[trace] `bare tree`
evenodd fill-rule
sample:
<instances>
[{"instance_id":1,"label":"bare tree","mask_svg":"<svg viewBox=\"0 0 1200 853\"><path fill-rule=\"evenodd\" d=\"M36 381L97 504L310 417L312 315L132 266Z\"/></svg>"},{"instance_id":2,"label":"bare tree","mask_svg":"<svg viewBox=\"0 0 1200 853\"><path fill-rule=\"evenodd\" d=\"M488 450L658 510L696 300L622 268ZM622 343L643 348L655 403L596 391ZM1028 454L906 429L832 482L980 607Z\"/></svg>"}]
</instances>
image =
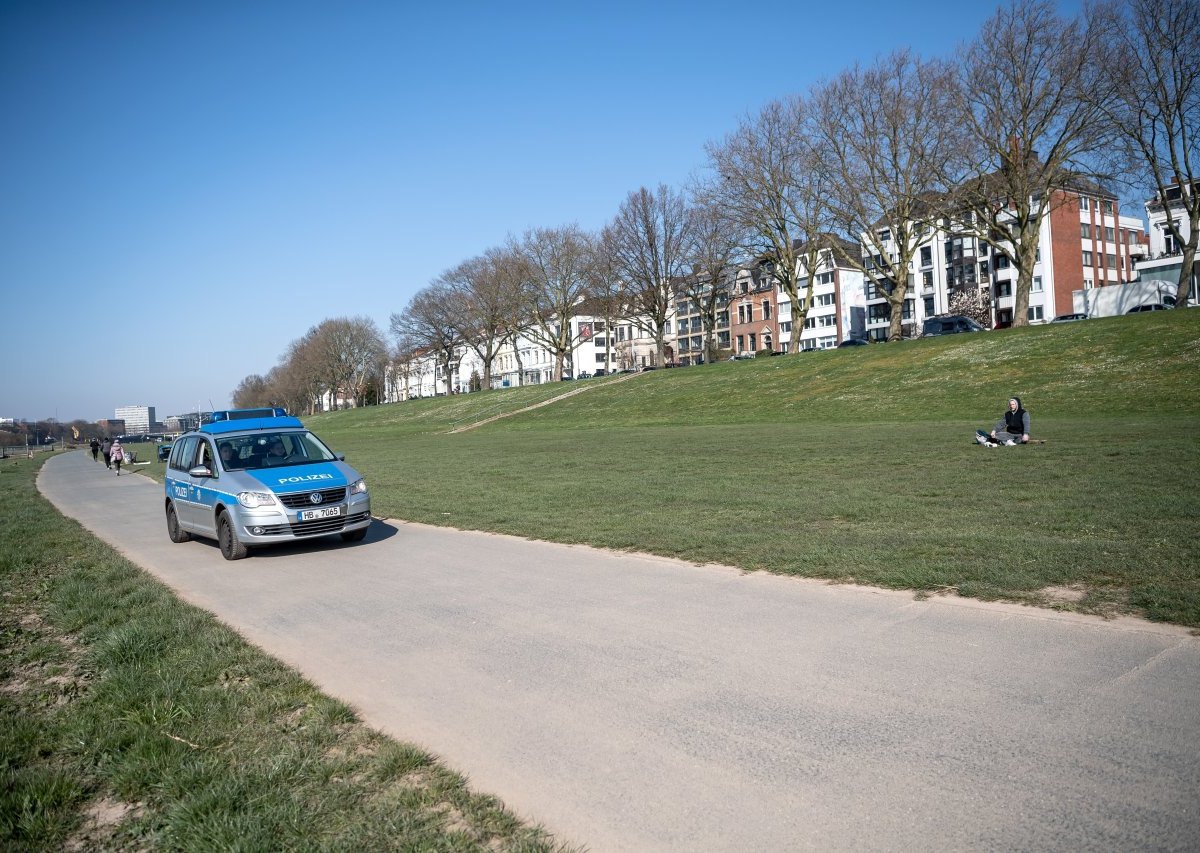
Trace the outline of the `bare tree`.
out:
<instances>
[{"instance_id":1,"label":"bare tree","mask_svg":"<svg viewBox=\"0 0 1200 853\"><path fill-rule=\"evenodd\" d=\"M441 276L440 280L458 301L458 310L453 316L464 343L474 351L483 365L483 388L492 388L492 366L506 338L514 316L519 315L522 305L520 282L513 277L510 259L504 249L492 249L482 255L464 262Z\"/></svg>"},{"instance_id":2,"label":"bare tree","mask_svg":"<svg viewBox=\"0 0 1200 853\"><path fill-rule=\"evenodd\" d=\"M390 321L390 328L397 341L407 341L410 345L433 352L442 369L447 395L453 393L452 376L463 341L458 329L456 314L458 307L452 292L443 284L435 282L413 296L403 313L392 313Z\"/></svg>"},{"instance_id":3,"label":"bare tree","mask_svg":"<svg viewBox=\"0 0 1200 853\"><path fill-rule=\"evenodd\" d=\"M1119 85L1115 108L1111 112L1137 176L1155 190L1155 203L1163 205L1166 215L1163 225L1182 254L1176 307L1187 307L1200 235L1200 53L1197 48L1197 35L1200 31L1200 3L1195 0L1127 0L1120 13L1108 19L1115 49L1105 67L1118 72ZM1186 237L1180 223L1185 220L1188 224Z\"/></svg>"},{"instance_id":4,"label":"bare tree","mask_svg":"<svg viewBox=\"0 0 1200 853\"><path fill-rule=\"evenodd\" d=\"M832 180L827 184L835 221L863 247L863 255L842 253L844 261L862 271L870 283L886 296L890 309L889 340L903 338L903 312L910 285L911 265L915 252L937 222L951 178L951 165L962 152L957 130L961 122L954 110L953 73L946 62L922 60L902 50L880 60L870 67L850 69L814 92L815 125Z\"/></svg>"},{"instance_id":5,"label":"bare tree","mask_svg":"<svg viewBox=\"0 0 1200 853\"><path fill-rule=\"evenodd\" d=\"M266 378L257 374L252 374L241 381L231 396L232 403L235 408L256 408L274 405L270 384Z\"/></svg>"},{"instance_id":6,"label":"bare tree","mask_svg":"<svg viewBox=\"0 0 1200 853\"><path fill-rule=\"evenodd\" d=\"M683 195L661 184L654 193L643 187L629 194L614 219L605 230L604 240L610 248L615 269L627 284L628 318L636 326L654 336L656 365L661 366L665 363L665 338L674 300L674 283L687 273L687 257L689 217Z\"/></svg>"},{"instance_id":7,"label":"bare tree","mask_svg":"<svg viewBox=\"0 0 1200 853\"><path fill-rule=\"evenodd\" d=\"M747 234L739 219L730 215L730 210L712 195L701 191L698 202L692 207L687 253L692 269L679 284L679 293L694 304L700 317L704 344L704 361L710 364L715 361L717 352L716 329L720 313L728 305L739 263L744 257Z\"/></svg>"},{"instance_id":8,"label":"bare tree","mask_svg":"<svg viewBox=\"0 0 1200 853\"><path fill-rule=\"evenodd\" d=\"M1112 138L1112 124L1105 119L1116 92L1114 70L1102 61L1105 27L1090 17L1068 18L1058 14L1050 0L1014 0L982 25L977 39L960 49L960 120L968 133L965 178L959 189L960 206L967 215L955 216L963 231L986 241L1017 269L1013 326L1028 325L1029 299L1043 220L1056 205L1076 204L1075 192L1088 186L1081 177L1099 178L1099 158Z\"/></svg>"},{"instance_id":9,"label":"bare tree","mask_svg":"<svg viewBox=\"0 0 1200 853\"><path fill-rule=\"evenodd\" d=\"M281 400L285 400L288 410L294 412L304 411L310 414L317 412L328 388L323 381L317 327L312 327L301 337L290 344L281 365L269 374L274 393Z\"/></svg>"},{"instance_id":10,"label":"bare tree","mask_svg":"<svg viewBox=\"0 0 1200 853\"><path fill-rule=\"evenodd\" d=\"M605 335L604 365L606 370L610 364L614 342L615 321L624 316L627 298L625 283L616 267L612 248L602 234L592 240L593 257L588 266L588 280L587 295L580 311L603 320Z\"/></svg>"},{"instance_id":11,"label":"bare tree","mask_svg":"<svg viewBox=\"0 0 1200 853\"><path fill-rule=\"evenodd\" d=\"M547 349L554 357L554 379L559 380L563 375L564 364L579 339L571 323L585 297L591 279L589 266L594 256L590 238L575 224L555 229L531 229L513 249L521 259L518 275L525 281L525 300L532 323L525 330L536 342Z\"/></svg>"},{"instance_id":12,"label":"bare tree","mask_svg":"<svg viewBox=\"0 0 1200 853\"><path fill-rule=\"evenodd\" d=\"M386 358L386 346L374 322L364 317L327 319L317 326L311 342L313 363L330 398L331 407L357 405L363 405L371 388L377 388Z\"/></svg>"},{"instance_id":13,"label":"bare tree","mask_svg":"<svg viewBox=\"0 0 1200 853\"><path fill-rule=\"evenodd\" d=\"M799 338L812 303L813 278L834 227L831 190L838 177L832 161L823 158L825 146L812 104L799 96L794 96L767 104L756 116L743 121L737 130L721 143L707 148L715 179L700 189L697 197L719 208L745 238L745 246L761 260L769 262L771 275L789 299L795 348L799 352Z\"/></svg>"}]
</instances>

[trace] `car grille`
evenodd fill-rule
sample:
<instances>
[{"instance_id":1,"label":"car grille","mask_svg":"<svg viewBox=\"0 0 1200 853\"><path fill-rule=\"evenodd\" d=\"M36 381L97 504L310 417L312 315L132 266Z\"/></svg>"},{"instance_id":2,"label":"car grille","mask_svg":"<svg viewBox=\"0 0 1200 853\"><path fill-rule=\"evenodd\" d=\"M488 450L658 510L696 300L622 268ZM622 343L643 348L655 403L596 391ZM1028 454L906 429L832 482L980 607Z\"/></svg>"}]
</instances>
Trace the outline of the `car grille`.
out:
<instances>
[{"instance_id":1,"label":"car grille","mask_svg":"<svg viewBox=\"0 0 1200 853\"><path fill-rule=\"evenodd\" d=\"M322 535L339 532L347 525L369 520L370 516L369 512L362 512L351 516L323 519L299 523L263 526L259 536L283 536L289 533L296 537Z\"/></svg>"},{"instance_id":2,"label":"car grille","mask_svg":"<svg viewBox=\"0 0 1200 853\"><path fill-rule=\"evenodd\" d=\"M314 492L303 492L283 494L279 495L279 499L286 507L294 509L310 509L316 506L339 503L345 499L346 489L343 487L321 490L319 492L323 500L317 504L313 504L310 497Z\"/></svg>"}]
</instances>

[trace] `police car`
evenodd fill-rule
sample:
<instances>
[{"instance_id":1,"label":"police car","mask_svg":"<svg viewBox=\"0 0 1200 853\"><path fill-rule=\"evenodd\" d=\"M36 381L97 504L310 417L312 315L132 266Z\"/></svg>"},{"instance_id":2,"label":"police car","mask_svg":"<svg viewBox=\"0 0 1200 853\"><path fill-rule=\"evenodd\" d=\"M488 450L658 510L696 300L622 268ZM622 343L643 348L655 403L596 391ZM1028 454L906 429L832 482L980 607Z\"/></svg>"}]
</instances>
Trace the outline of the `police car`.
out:
<instances>
[{"instance_id":1,"label":"police car","mask_svg":"<svg viewBox=\"0 0 1200 853\"><path fill-rule=\"evenodd\" d=\"M214 412L209 422L175 440L168 458L165 479L165 510L168 534L172 542L187 542L193 535L216 540L226 560L245 558L249 548L336 534L346 541L362 541L371 522L369 493L360 475L283 408L233 410Z\"/></svg>"}]
</instances>

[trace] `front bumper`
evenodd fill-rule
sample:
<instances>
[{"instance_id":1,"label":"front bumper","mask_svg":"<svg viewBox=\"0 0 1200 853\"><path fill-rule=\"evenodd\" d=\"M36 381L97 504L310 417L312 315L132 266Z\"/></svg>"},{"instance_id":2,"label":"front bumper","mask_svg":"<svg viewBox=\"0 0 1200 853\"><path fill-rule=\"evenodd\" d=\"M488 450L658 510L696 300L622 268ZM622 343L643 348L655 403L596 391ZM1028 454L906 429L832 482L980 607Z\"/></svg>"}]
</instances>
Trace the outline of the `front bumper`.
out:
<instances>
[{"instance_id":1,"label":"front bumper","mask_svg":"<svg viewBox=\"0 0 1200 853\"><path fill-rule=\"evenodd\" d=\"M337 516L304 521L299 520L302 510L285 507L273 507L249 509L239 505L233 513L239 538L247 545L263 545L353 531L367 527L372 522L369 495L361 495L337 505L342 512Z\"/></svg>"}]
</instances>

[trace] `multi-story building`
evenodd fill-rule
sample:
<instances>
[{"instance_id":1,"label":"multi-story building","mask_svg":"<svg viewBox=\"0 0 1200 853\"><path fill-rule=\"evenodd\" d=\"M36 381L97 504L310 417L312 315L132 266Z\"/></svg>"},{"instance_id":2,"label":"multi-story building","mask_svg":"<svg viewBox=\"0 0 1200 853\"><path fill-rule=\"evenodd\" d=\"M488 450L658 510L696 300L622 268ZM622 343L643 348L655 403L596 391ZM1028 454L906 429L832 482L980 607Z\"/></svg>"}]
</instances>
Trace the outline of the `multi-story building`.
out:
<instances>
[{"instance_id":1,"label":"multi-story building","mask_svg":"<svg viewBox=\"0 0 1200 853\"><path fill-rule=\"evenodd\" d=\"M775 351L779 340L778 283L774 275L774 262L768 258L760 260L738 271L729 303L729 331L734 355L754 354L760 351Z\"/></svg>"},{"instance_id":2,"label":"multi-story building","mask_svg":"<svg viewBox=\"0 0 1200 853\"><path fill-rule=\"evenodd\" d=\"M115 408L115 419L124 420L127 434L148 434L151 430L151 426L156 419L154 406L129 405Z\"/></svg>"},{"instance_id":3,"label":"multi-story building","mask_svg":"<svg viewBox=\"0 0 1200 853\"><path fill-rule=\"evenodd\" d=\"M853 244L831 236L825 240L836 240L840 251L835 251L832 247L821 250L813 282L813 301L799 335L794 334L790 299L778 288L779 351L786 352L833 348L847 338L864 338L866 334L866 293L864 276L861 271L852 267L843 260L844 254L858 250ZM799 289L802 294L807 290L807 278L800 280ZM802 258L800 262L803 273L806 261Z\"/></svg>"},{"instance_id":4,"label":"multi-story building","mask_svg":"<svg viewBox=\"0 0 1200 853\"><path fill-rule=\"evenodd\" d=\"M127 434L126 424L124 420L120 419L102 419L97 422L97 426L103 434L109 437L115 437Z\"/></svg>"},{"instance_id":5,"label":"multi-story building","mask_svg":"<svg viewBox=\"0 0 1200 853\"><path fill-rule=\"evenodd\" d=\"M701 305L696 299L689 295L686 286L681 286L677 293L675 304L675 325L674 332L677 352L676 359L679 366L690 366L706 363L706 343ZM723 288L716 294L713 336L713 343L717 351L729 350L731 345L730 328L729 292Z\"/></svg>"},{"instance_id":6,"label":"multi-story building","mask_svg":"<svg viewBox=\"0 0 1200 853\"><path fill-rule=\"evenodd\" d=\"M1141 280L1168 283L1177 289L1182 264L1183 248L1167 228L1168 216L1175 225L1185 243L1191 239L1190 219L1183 207L1182 189L1185 185L1178 181L1165 190L1165 201L1157 194L1145 203L1149 226L1147 257L1135 265ZM1200 295L1197 291L1200 280L1200 255L1193 262L1188 304L1200 304ZM1200 193L1200 181L1193 184L1192 194Z\"/></svg>"},{"instance_id":7,"label":"multi-story building","mask_svg":"<svg viewBox=\"0 0 1200 853\"><path fill-rule=\"evenodd\" d=\"M1056 190L1041 221L1028 309L1028 322L1040 323L1073 311L1073 292L1133 280L1135 263L1146 255L1146 242L1140 219L1119 215L1117 196L1083 180L1075 190ZM903 307L902 324L906 335L918 333L924 318L950 312L950 299L956 291L983 290L991 305L993 326L1002 327L1012 325L1017 274L1005 255L980 237L972 222L943 217L918 248L909 277L909 292ZM891 309L882 290L884 283L867 279L867 333L879 341L887 338ZM879 233L886 247L889 238L885 229Z\"/></svg>"}]
</instances>

